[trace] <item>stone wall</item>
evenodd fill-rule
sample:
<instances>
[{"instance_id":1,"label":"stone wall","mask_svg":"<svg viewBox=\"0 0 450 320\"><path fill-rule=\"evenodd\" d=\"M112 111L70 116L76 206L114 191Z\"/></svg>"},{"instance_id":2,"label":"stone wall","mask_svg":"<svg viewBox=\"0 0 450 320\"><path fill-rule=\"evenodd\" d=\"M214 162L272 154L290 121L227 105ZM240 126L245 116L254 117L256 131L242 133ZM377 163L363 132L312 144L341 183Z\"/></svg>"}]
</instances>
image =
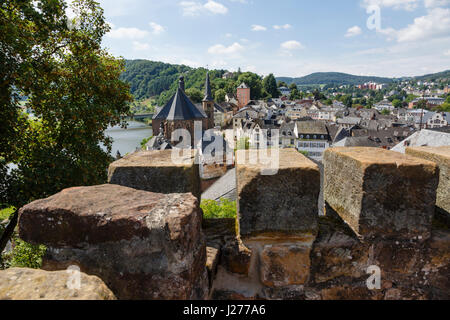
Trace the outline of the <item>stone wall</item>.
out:
<instances>
[{"instance_id":1,"label":"stone wall","mask_svg":"<svg viewBox=\"0 0 450 320\"><path fill-rule=\"evenodd\" d=\"M223 243L211 294L212 299L303 299L307 300L366 299L448 299L450 295L450 227L434 219L439 172L438 166L433 162L380 149L362 148L337 148L326 151L324 162L326 217L317 217L316 206L320 181L316 166L295 151L282 151L280 155L280 170L276 176L261 176L259 166L239 164L239 157L250 157L242 152L237 154L238 222L240 232L234 236L229 229L223 233ZM367 283L373 268L380 269L380 288L369 288ZM209 246L212 235L217 238L217 227L210 223L205 230Z\"/></svg>"},{"instance_id":2,"label":"stone wall","mask_svg":"<svg viewBox=\"0 0 450 320\"><path fill-rule=\"evenodd\" d=\"M442 196L448 176L442 154L444 149L428 149L425 154L404 155L382 149L364 148L337 148L327 150L324 156L324 185L325 217L319 217L317 206L320 189L320 172L318 166L294 150L280 150L278 169L271 174L265 166L249 160L259 156L253 151L238 151L236 156L237 168L238 215L236 220L224 219L202 221L197 192L199 178L193 155L185 165L173 165L168 152L137 153L111 164L110 171L110 185L69 189L47 199L36 201L20 210L19 233L21 238L32 243L43 243L49 247L43 264L46 270L63 270L69 265L78 265L86 274L99 276L119 299L303 299L307 300L362 299L450 299L450 229L447 219L436 219L435 206L443 206ZM380 288L371 288L367 282L373 270L380 271Z\"/></svg>"}]
</instances>

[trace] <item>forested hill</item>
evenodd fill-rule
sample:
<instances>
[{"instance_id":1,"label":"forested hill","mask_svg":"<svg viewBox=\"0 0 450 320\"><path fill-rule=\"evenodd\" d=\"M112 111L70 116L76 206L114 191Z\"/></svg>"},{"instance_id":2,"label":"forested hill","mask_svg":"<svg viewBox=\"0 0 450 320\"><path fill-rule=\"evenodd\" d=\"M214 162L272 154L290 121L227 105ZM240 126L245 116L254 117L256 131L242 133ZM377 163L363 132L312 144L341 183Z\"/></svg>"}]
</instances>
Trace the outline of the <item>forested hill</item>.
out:
<instances>
[{"instance_id":1,"label":"forested hill","mask_svg":"<svg viewBox=\"0 0 450 320\"><path fill-rule=\"evenodd\" d=\"M415 80L426 81L434 81L438 80L447 79L447 82L450 78L450 70L448 70L442 72L420 76L414 78Z\"/></svg>"},{"instance_id":2,"label":"forested hill","mask_svg":"<svg viewBox=\"0 0 450 320\"><path fill-rule=\"evenodd\" d=\"M129 83L131 87L131 92L136 100L144 100L149 98L153 98L157 105L164 105L175 92L178 85L178 79L180 75L184 75L186 92L191 99L195 102L200 102L203 98L203 93L207 69L203 68L193 68L182 65L174 65L160 62L156 62L145 60L126 60L126 71L121 75L121 79ZM244 82L251 88L251 99L261 99L267 97L268 93L263 89L263 80L259 75L249 72L235 72L233 78L223 79L223 76L226 70L209 70L212 92L215 99L218 102L224 101L225 93L235 93L238 85ZM272 86L276 91L276 84L275 79L272 74Z\"/></svg>"},{"instance_id":3,"label":"forested hill","mask_svg":"<svg viewBox=\"0 0 450 320\"><path fill-rule=\"evenodd\" d=\"M193 69L186 66L168 64L160 62L156 62L144 60L126 60L126 71L122 74L121 78L130 84L131 88L131 92L136 99L142 99L160 95L163 91L168 90L181 74L189 72Z\"/></svg>"},{"instance_id":4,"label":"forested hill","mask_svg":"<svg viewBox=\"0 0 450 320\"><path fill-rule=\"evenodd\" d=\"M152 97L156 97L156 102L160 105L165 103L175 91L178 85L178 80L181 74L185 76L185 85L186 89L196 90L196 95L201 95L197 91L203 89L207 70L204 68L193 68L183 65L176 65L145 60L126 60L126 70L121 76L122 80L128 82L131 86L130 90L132 94L137 100L146 99ZM225 84L220 83L225 70L209 70L210 78L212 83L213 89L226 88Z\"/></svg>"},{"instance_id":5,"label":"forested hill","mask_svg":"<svg viewBox=\"0 0 450 320\"><path fill-rule=\"evenodd\" d=\"M297 78L281 77L277 78L277 81L283 81L289 84L294 83L298 85L322 85L320 84L329 85L355 85L362 84L368 82L386 83L390 83L395 80L391 78L376 77L368 76L357 76L349 74L334 72L318 72L303 77Z\"/></svg>"}]
</instances>

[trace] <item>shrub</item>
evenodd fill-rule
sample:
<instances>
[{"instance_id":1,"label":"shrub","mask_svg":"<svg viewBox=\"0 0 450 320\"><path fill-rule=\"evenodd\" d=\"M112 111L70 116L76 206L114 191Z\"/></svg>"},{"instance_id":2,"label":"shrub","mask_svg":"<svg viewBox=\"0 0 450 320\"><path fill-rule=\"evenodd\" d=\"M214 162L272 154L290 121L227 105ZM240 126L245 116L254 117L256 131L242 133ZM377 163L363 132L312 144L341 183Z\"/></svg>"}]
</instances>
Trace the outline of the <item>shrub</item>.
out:
<instances>
[{"instance_id":1,"label":"shrub","mask_svg":"<svg viewBox=\"0 0 450 320\"><path fill-rule=\"evenodd\" d=\"M33 245L26 242L17 238L14 241L14 245L13 250L9 253L5 254L2 258L4 262L4 267L13 267L28 268L37 269L41 268L42 264L42 259L46 251L46 247L43 245Z\"/></svg>"},{"instance_id":2,"label":"shrub","mask_svg":"<svg viewBox=\"0 0 450 320\"><path fill-rule=\"evenodd\" d=\"M203 215L205 219L233 218L236 218L237 214L236 205L236 201L230 201L232 200L222 198L219 202L212 200L203 200L201 203L201 208L203 211Z\"/></svg>"}]
</instances>

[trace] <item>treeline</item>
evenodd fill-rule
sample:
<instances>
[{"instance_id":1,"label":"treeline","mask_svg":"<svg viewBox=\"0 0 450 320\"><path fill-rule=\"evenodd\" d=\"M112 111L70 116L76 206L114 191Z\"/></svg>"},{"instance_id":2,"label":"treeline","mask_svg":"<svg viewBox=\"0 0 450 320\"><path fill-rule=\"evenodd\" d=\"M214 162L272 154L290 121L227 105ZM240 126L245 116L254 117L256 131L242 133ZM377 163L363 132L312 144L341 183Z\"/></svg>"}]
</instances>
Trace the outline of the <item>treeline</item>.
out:
<instances>
[{"instance_id":1,"label":"treeline","mask_svg":"<svg viewBox=\"0 0 450 320\"><path fill-rule=\"evenodd\" d=\"M356 85L368 82L386 83L390 83L394 81L394 79L389 78L366 76L357 76L349 74L334 72L318 72L302 77L297 78L293 78L285 77L277 78L278 81L283 81L289 84L294 83L298 85Z\"/></svg>"},{"instance_id":2,"label":"treeline","mask_svg":"<svg viewBox=\"0 0 450 320\"><path fill-rule=\"evenodd\" d=\"M126 70L120 78L130 84L130 91L136 100L142 100L150 98L154 98L157 105L161 106L165 104L175 92L178 85L179 76L184 74L185 80L186 94L195 102L200 102L203 98L205 80L207 69L203 68L193 68L182 65L174 65L160 62L156 62L144 60L128 60L126 63ZM275 78L272 74L264 78L254 73L241 71L235 72L233 77L229 79L222 79L227 70L209 70L212 92L216 102L224 102L226 94L235 95L237 87L244 82L251 88L251 99L266 99L270 97L276 98L280 96Z\"/></svg>"}]
</instances>

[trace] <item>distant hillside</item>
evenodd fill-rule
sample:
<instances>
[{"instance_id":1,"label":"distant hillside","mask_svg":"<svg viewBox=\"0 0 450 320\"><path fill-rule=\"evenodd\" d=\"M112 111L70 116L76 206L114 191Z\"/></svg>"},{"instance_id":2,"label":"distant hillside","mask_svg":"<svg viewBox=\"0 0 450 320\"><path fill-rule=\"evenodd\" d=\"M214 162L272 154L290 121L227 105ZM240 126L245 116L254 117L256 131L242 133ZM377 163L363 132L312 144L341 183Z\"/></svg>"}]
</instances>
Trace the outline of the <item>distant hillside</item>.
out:
<instances>
[{"instance_id":1,"label":"distant hillside","mask_svg":"<svg viewBox=\"0 0 450 320\"><path fill-rule=\"evenodd\" d=\"M174 84L181 74L186 73L192 70L192 68L186 66L169 64L144 60L126 60L126 71L121 75L121 79L129 83L131 87L130 91L136 99L143 99L159 95L164 91L169 90L172 85Z\"/></svg>"},{"instance_id":2,"label":"distant hillside","mask_svg":"<svg viewBox=\"0 0 450 320\"><path fill-rule=\"evenodd\" d=\"M144 60L126 60L126 71L121 75L121 79L130 84L130 91L136 100L143 100L154 97L159 105L166 103L175 91L178 85L178 80L181 75L185 75L185 85L186 89L194 88L199 90L203 90L207 70L204 68L193 68L183 65L175 65L159 62ZM222 81L222 75L227 71L223 70L209 70L210 78L213 91L219 88L224 88L225 84L220 82L227 82L224 80Z\"/></svg>"},{"instance_id":3,"label":"distant hillside","mask_svg":"<svg viewBox=\"0 0 450 320\"><path fill-rule=\"evenodd\" d=\"M321 85L319 84L328 85L356 85L368 82L386 83L390 83L395 80L391 78L376 77L368 76L357 76L343 73L333 72L317 72L303 77L297 78L281 77L277 78L277 81L283 81L289 84L294 83L298 85Z\"/></svg>"},{"instance_id":4,"label":"distant hillside","mask_svg":"<svg viewBox=\"0 0 450 320\"><path fill-rule=\"evenodd\" d=\"M448 81L450 78L450 70L446 70L448 71L438 72L440 73L429 74L421 76L414 77L415 80L426 81L431 81L442 80L446 79Z\"/></svg>"}]
</instances>

